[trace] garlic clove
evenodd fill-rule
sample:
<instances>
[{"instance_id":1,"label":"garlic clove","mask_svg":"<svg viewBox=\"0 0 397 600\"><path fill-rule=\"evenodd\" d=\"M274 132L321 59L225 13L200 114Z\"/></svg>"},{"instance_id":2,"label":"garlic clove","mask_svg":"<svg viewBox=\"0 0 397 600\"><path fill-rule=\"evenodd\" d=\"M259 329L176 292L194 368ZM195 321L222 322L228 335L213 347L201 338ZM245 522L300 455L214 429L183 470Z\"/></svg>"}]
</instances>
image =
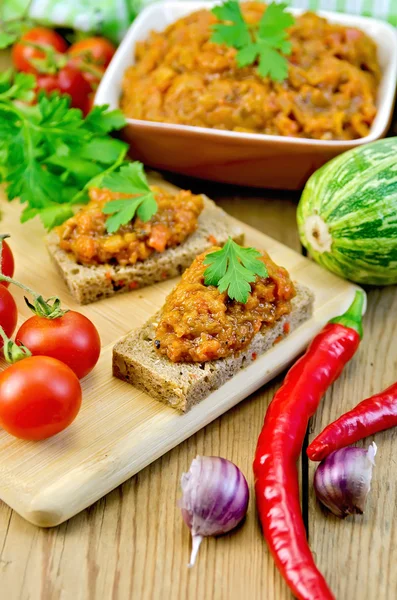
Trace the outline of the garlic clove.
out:
<instances>
[{"instance_id":1,"label":"garlic clove","mask_svg":"<svg viewBox=\"0 0 397 600\"><path fill-rule=\"evenodd\" d=\"M183 474L181 479L182 497L179 502L183 519L191 531L192 539L192 553L189 566L193 566L203 537L219 535L227 532L236 527L246 515L249 499L249 491L247 482L243 474L234 463L219 457L212 457L198 456L193 460L188 472Z\"/></svg>"},{"instance_id":2,"label":"garlic clove","mask_svg":"<svg viewBox=\"0 0 397 600\"><path fill-rule=\"evenodd\" d=\"M344 518L352 514L363 514L366 500L369 492L377 446L373 443L366 449L351 447L343 448L331 453L325 460L321 462L315 473L314 480L314 486L317 497L321 503L325 506L334 514L340 518Z\"/></svg>"},{"instance_id":3,"label":"garlic clove","mask_svg":"<svg viewBox=\"0 0 397 600\"><path fill-rule=\"evenodd\" d=\"M192 533L192 550L189 564L188 565L189 568L193 567L195 563L199 548L203 539L204 539L203 536L199 535L193 535Z\"/></svg>"}]
</instances>

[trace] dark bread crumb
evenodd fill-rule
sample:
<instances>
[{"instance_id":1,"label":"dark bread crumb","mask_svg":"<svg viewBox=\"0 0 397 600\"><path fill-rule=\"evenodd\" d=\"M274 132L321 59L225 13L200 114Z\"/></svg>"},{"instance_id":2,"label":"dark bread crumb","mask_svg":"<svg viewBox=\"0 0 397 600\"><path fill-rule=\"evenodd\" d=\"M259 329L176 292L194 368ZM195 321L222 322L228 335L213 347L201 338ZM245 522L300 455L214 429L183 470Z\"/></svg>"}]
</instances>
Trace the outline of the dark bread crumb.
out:
<instances>
[{"instance_id":1,"label":"dark bread crumb","mask_svg":"<svg viewBox=\"0 0 397 600\"><path fill-rule=\"evenodd\" d=\"M242 230L222 209L216 206L214 202L204 196L204 208L198 220L198 228L184 243L177 247L168 249L162 253L155 252L146 260L130 266L106 265L89 266L77 264L73 257L59 247L59 238L55 231L46 237L47 248L52 259L76 301L82 304L88 304L118 294L141 288L166 279L180 276L192 262L196 256L212 246L211 238L215 237L218 244L223 245L229 236L239 243L243 243L244 237Z\"/></svg>"},{"instance_id":2,"label":"dark bread crumb","mask_svg":"<svg viewBox=\"0 0 397 600\"><path fill-rule=\"evenodd\" d=\"M154 324L158 318L158 313L141 328L132 332L115 345L113 351L113 375L128 382L157 399L181 411L185 412L235 375L239 370L244 368L269 349L282 338L312 316L314 295L307 287L296 284L297 296L292 301L292 312L282 317L272 328L266 327L256 334L250 345L236 356L203 363L173 363L166 358L159 355L154 348L155 330Z\"/></svg>"}]
</instances>

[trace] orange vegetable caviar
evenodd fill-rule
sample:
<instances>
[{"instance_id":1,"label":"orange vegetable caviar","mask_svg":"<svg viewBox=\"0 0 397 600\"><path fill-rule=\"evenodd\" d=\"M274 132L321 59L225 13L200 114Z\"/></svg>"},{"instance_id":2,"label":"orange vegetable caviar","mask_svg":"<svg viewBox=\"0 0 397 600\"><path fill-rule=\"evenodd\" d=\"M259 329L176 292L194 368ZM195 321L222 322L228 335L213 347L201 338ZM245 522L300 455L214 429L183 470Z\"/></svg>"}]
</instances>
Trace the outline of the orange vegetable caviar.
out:
<instances>
[{"instance_id":1,"label":"orange vegetable caviar","mask_svg":"<svg viewBox=\"0 0 397 600\"><path fill-rule=\"evenodd\" d=\"M147 222L141 221L138 217L122 227L114 234L110 234L106 231L105 224L108 217L101 210L107 202L114 199L122 199L125 195L112 192L108 190L92 188L89 193L91 201L75 215L57 229L60 239L60 247L64 250L72 253L78 262L85 264L99 264L113 262L122 265L134 264L147 258L155 251L162 252L167 248L174 247L180 244L192 233L196 230L198 218L203 208L203 198L183 190L173 194L157 186L150 186L156 197L158 212Z\"/></svg>"},{"instance_id":2,"label":"orange vegetable caviar","mask_svg":"<svg viewBox=\"0 0 397 600\"><path fill-rule=\"evenodd\" d=\"M125 71L121 108L128 117L139 119L236 131L332 140L350 140L367 135L376 113L375 102L380 73L375 43L360 30L329 23L324 19L312 13L304 13L288 31L292 46L292 53L287 58L289 65L288 79L280 84L260 76L255 65L238 69L235 59L236 49L210 42L211 27L218 19L208 10L201 10L177 21L162 32L152 32L147 40L136 44L136 64ZM256 2L241 3L244 19L251 24L260 20L266 5Z\"/></svg>"},{"instance_id":3,"label":"orange vegetable caviar","mask_svg":"<svg viewBox=\"0 0 397 600\"><path fill-rule=\"evenodd\" d=\"M165 355L173 362L201 362L221 358L237 352L248 346L254 336L263 326L272 326L281 316L289 313L291 309L290 301L295 295L295 289L287 271L282 267L277 266L264 251L262 259L268 270L268 278L257 277L251 288L247 303L243 304L229 299L226 293L220 293L215 286L204 286L204 272L206 267L203 263L206 254L220 249L215 247L200 255L184 273L180 282L167 298L156 331L156 337L154 344L159 353Z\"/></svg>"}]
</instances>

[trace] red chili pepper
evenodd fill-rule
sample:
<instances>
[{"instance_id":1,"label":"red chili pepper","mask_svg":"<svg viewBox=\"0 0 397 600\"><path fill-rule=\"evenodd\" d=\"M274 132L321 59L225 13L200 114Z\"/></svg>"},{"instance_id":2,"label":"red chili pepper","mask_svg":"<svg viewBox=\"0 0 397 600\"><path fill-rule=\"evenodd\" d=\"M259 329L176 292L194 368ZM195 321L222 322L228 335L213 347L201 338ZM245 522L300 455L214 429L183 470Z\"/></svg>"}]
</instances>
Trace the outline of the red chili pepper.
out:
<instances>
[{"instance_id":1,"label":"red chili pepper","mask_svg":"<svg viewBox=\"0 0 397 600\"><path fill-rule=\"evenodd\" d=\"M333 451L349 445L378 432L397 426L397 381L384 391L369 398L364 400L351 410L342 415L341 417L329 425L317 436L309 446L307 450L308 457L314 461L321 461Z\"/></svg>"},{"instance_id":2,"label":"red chili pepper","mask_svg":"<svg viewBox=\"0 0 397 600\"><path fill-rule=\"evenodd\" d=\"M300 358L288 372L283 384L274 397L267 411L263 427L259 437L253 466L258 511L264 534L278 568L296 597L301 600L330 600L334 598L323 577L316 566L308 544L300 506L297 461L300 456L309 419L315 412L322 397L329 386L335 381L358 348L362 334L361 316L364 299L364 292L356 292L355 299L346 313L331 320L312 341L304 356Z\"/></svg>"}]
</instances>

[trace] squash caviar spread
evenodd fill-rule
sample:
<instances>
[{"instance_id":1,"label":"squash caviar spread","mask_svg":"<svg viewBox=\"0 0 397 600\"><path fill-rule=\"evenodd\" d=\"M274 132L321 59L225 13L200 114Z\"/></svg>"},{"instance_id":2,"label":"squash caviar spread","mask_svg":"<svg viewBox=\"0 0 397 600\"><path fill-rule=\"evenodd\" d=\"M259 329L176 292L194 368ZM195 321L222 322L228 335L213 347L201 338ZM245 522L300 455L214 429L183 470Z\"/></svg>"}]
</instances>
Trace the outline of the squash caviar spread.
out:
<instances>
[{"instance_id":1,"label":"squash caviar spread","mask_svg":"<svg viewBox=\"0 0 397 600\"><path fill-rule=\"evenodd\" d=\"M234 131L331 140L349 140L366 136L376 114L376 96L380 75L376 46L372 39L358 29L329 23L323 18L308 12L296 18L296 23L287 30L292 46L292 54L287 56L289 77L281 84L260 76L255 65L237 68L236 49L210 42L211 26L218 21L209 10L200 10L177 21L161 32L152 32L146 41L137 42L135 53L135 65L128 68L124 75L121 108L129 118ZM256 2L241 3L242 14L249 24L258 22L266 8L264 4Z\"/></svg>"},{"instance_id":2,"label":"squash caviar spread","mask_svg":"<svg viewBox=\"0 0 397 600\"><path fill-rule=\"evenodd\" d=\"M268 270L268 278L257 277L251 288L247 303L243 304L229 299L226 293L220 293L216 287L204 285L204 272L207 266L202 263L208 253L220 249L215 247L197 257L189 268L184 273L180 282L167 298L156 329L155 347L159 353L166 356L173 362L202 362L221 358L236 353L249 345L256 333L264 326L272 326L281 316L289 313L291 309L290 301L295 295L295 289L287 271L283 268L276 265L264 251L261 258Z\"/></svg>"},{"instance_id":3,"label":"squash caviar spread","mask_svg":"<svg viewBox=\"0 0 397 600\"><path fill-rule=\"evenodd\" d=\"M87 264L115 263L121 265L131 265L146 259L155 251L160 252L180 244L197 229L198 218L204 206L202 196L194 195L189 191L182 190L174 194L168 192L157 186L151 186L159 209L149 221L143 222L137 217L113 234L108 233L105 226L108 216L102 212L104 205L111 200L122 199L125 195L107 190L94 188L90 189L90 202L57 229L62 249L73 254L78 263Z\"/></svg>"}]
</instances>

